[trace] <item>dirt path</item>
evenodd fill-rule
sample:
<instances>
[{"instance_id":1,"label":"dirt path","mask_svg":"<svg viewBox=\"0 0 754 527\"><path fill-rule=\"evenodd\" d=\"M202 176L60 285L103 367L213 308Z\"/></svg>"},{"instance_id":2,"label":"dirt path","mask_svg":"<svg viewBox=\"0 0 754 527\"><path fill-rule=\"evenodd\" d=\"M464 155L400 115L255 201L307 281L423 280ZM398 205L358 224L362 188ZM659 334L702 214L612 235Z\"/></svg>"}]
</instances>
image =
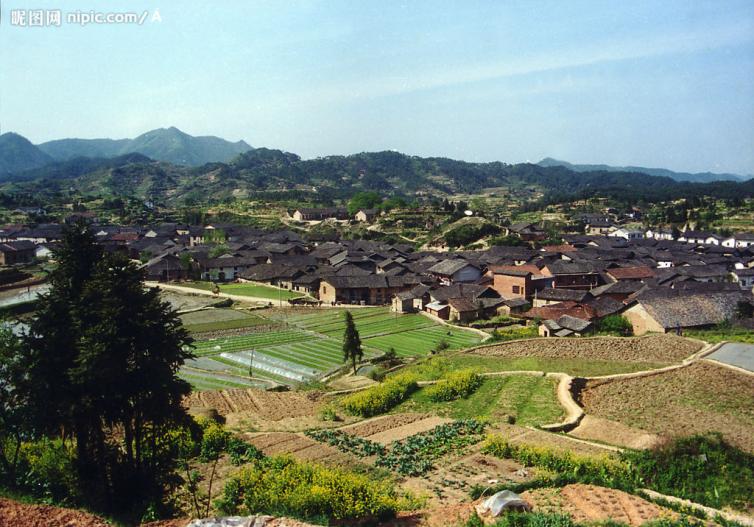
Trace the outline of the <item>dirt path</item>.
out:
<instances>
[{"instance_id":1,"label":"dirt path","mask_svg":"<svg viewBox=\"0 0 754 527\"><path fill-rule=\"evenodd\" d=\"M156 287L162 289L186 294L190 294L203 296L207 296L220 299L230 299L235 301L268 305L270 303L276 304L277 301L269 298L255 297L243 295L237 295L219 292L221 293L216 294L210 291L175 285L155 282L145 282L145 285L149 287Z\"/></svg>"}]
</instances>

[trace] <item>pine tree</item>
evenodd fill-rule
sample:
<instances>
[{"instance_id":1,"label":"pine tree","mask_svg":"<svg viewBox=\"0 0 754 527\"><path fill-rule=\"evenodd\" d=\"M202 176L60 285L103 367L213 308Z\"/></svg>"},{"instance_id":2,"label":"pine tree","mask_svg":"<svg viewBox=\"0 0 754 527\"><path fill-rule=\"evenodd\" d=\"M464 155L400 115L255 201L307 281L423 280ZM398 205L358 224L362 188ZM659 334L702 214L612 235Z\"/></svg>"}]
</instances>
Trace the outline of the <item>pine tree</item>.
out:
<instances>
[{"instance_id":1,"label":"pine tree","mask_svg":"<svg viewBox=\"0 0 754 527\"><path fill-rule=\"evenodd\" d=\"M144 274L122 255L104 255L85 225L78 224L65 229L61 248L56 255L60 266L51 274L51 291L40 300L37 313L23 347L28 374L23 388L28 397L36 433L50 436L60 434L75 441L77 467L84 495L98 502L94 506L112 509L129 507L134 501L149 497L155 499L172 467L170 445L163 438L168 430L182 424L186 416L180 401L190 390L189 385L177 377L178 369L191 354L188 350L192 341L170 304L161 301L157 289L144 289Z\"/></svg>"},{"instance_id":2,"label":"pine tree","mask_svg":"<svg viewBox=\"0 0 754 527\"><path fill-rule=\"evenodd\" d=\"M348 310L345 313L345 321L346 325L343 342L344 362L351 361L352 363L354 374L356 374L356 365L363 357L363 352L361 345L360 337L355 325L352 314Z\"/></svg>"}]
</instances>

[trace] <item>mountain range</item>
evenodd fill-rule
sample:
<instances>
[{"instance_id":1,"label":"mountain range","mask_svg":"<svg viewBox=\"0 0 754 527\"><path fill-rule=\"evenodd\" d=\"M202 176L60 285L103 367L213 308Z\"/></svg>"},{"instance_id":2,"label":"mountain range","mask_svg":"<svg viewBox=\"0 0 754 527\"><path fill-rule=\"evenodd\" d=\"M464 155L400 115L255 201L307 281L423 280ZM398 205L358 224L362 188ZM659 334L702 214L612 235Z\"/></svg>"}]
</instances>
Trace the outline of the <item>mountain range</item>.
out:
<instances>
[{"instance_id":1,"label":"mountain range","mask_svg":"<svg viewBox=\"0 0 754 527\"><path fill-rule=\"evenodd\" d=\"M82 157L91 158L114 158L133 153L139 153L152 159L184 166L198 166L213 162L226 162L253 148L242 140L234 143L214 136L191 136L174 127L149 131L133 139L79 139L75 138L55 140L35 145L18 134L7 133L0 136L0 174L13 174L43 166L55 162L63 162Z\"/></svg>"},{"instance_id":2,"label":"mountain range","mask_svg":"<svg viewBox=\"0 0 754 527\"><path fill-rule=\"evenodd\" d=\"M596 171L613 172L636 172L661 177L669 177L677 181L699 182L702 183L716 181L743 181L752 177L752 176L745 177L737 174L725 173L713 173L709 172L695 173L677 172L661 168L651 168L636 166L627 166L623 167L600 164L573 164L568 162L547 157L536 163L543 167L561 166L576 172L592 172Z\"/></svg>"},{"instance_id":3,"label":"mountain range","mask_svg":"<svg viewBox=\"0 0 754 527\"><path fill-rule=\"evenodd\" d=\"M176 206L257 196L266 192L271 199L302 199L328 203L335 199L344 199L359 191L368 190L387 195L432 195L473 194L488 189L498 189L526 202L536 199L546 203L562 203L597 196L633 203L674 200L680 197L703 196L737 199L754 196L754 179L702 182L678 181L673 177L596 166L582 172L553 160L543 160L540 164L474 163L445 158L412 156L393 151L368 152L344 156L329 156L304 160L295 154L273 149L251 147L243 142L231 143L215 137L193 137L174 128L153 130L134 139L116 141L68 139L35 145L17 134L9 133L0 136L0 192L42 202L72 191L92 197L124 197Z\"/></svg>"}]
</instances>

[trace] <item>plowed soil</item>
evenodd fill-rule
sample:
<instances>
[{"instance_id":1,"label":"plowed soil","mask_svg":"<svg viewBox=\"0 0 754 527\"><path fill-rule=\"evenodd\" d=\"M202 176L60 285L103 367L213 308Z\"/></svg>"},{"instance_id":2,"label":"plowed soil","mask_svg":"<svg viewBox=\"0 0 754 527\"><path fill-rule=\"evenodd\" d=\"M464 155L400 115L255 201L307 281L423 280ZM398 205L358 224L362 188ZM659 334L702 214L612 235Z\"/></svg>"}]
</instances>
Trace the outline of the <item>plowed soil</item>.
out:
<instances>
[{"instance_id":1,"label":"plowed soil","mask_svg":"<svg viewBox=\"0 0 754 527\"><path fill-rule=\"evenodd\" d=\"M578 484L572 484L559 489L546 488L533 490L522 493L522 498L532 505L534 511L560 513L567 513L571 515L576 523L589 523L611 520L637 527L648 521L664 517L673 517L674 513L639 497L617 490L590 485Z\"/></svg>"},{"instance_id":2,"label":"plowed soil","mask_svg":"<svg viewBox=\"0 0 754 527\"><path fill-rule=\"evenodd\" d=\"M256 435L248 434L244 438L267 455L288 454L302 461L314 461L334 466L351 466L359 462L356 458L340 451L335 448L299 434L284 432L269 433Z\"/></svg>"},{"instance_id":3,"label":"plowed soil","mask_svg":"<svg viewBox=\"0 0 754 527\"><path fill-rule=\"evenodd\" d=\"M728 441L750 452L754 451L754 377L707 361L698 361L689 366L645 377L610 380L590 380L581 394L581 401L587 414L615 421L654 433L672 436L681 436L714 431L721 432Z\"/></svg>"},{"instance_id":4,"label":"plowed soil","mask_svg":"<svg viewBox=\"0 0 754 527\"><path fill-rule=\"evenodd\" d=\"M354 435L362 437L367 437L426 418L429 415L418 413L408 413L404 414L397 414L378 417L353 425L343 427L341 431Z\"/></svg>"},{"instance_id":5,"label":"plowed soil","mask_svg":"<svg viewBox=\"0 0 754 527\"><path fill-rule=\"evenodd\" d=\"M577 427L568 434L572 436L581 439L601 442L620 447L624 447L638 449L645 449L653 447L660 442L660 436L645 431L637 428L630 427L622 423L590 415L585 415Z\"/></svg>"},{"instance_id":6,"label":"plowed soil","mask_svg":"<svg viewBox=\"0 0 754 527\"><path fill-rule=\"evenodd\" d=\"M214 408L222 415L241 412L251 412L269 420L278 420L289 417L303 417L315 414L323 403L323 393L311 391L303 392L272 392L255 389L244 389L240 388L217 391L194 392L186 398L186 406L193 407Z\"/></svg>"},{"instance_id":7,"label":"plowed soil","mask_svg":"<svg viewBox=\"0 0 754 527\"><path fill-rule=\"evenodd\" d=\"M81 511L44 505L34 505L21 503L0 497L0 527L108 527L110 524L95 515Z\"/></svg>"},{"instance_id":8,"label":"plowed soil","mask_svg":"<svg viewBox=\"0 0 754 527\"><path fill-rule=\"evenodd\" d=\"M626 361L631 362L678 362L697 352L703 347L703 343L671 335L653 335L637 338L602 337L586 338L551 338L512 342L477 348L472 353L482 355L515 358L530 357L561 358Z\"/></svg>"}]
</instances>

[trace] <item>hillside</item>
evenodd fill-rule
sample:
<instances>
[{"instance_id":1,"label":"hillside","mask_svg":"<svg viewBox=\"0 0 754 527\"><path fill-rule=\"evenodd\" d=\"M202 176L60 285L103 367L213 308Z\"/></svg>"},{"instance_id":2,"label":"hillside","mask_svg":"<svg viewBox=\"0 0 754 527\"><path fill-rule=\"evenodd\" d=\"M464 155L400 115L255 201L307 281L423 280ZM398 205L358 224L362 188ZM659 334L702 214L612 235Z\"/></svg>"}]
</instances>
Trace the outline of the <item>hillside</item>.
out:
<instances>
[{"instance_id":1,"label":"hillside","mask_svg":"<svg viewBox=\"0 0 754 527\"><path fill-rule=\"evenodd\" d=\"M115 157L131 153L139 153L156 160L187 166L198 166L213 162L226 162L238 155L253 148L242 140L234 143L215 136L191 136L174 127L149 131L133 139L114 140L110 139L61 139L40 144L38 148L57 161L66 161L79 157L102 158Z\"/></svg>"},{"instance_id":2,"label":"hillside","mask_svg":"<svg viewBox=\"0 0 754 527\"><path fill-rule=\"evenodd\" d=\"M35 146L27 139L20 135L11 132L0 135L0 176L16 172L37 168L47 164L53 161L51 157Z\"/></svg>"},{"instance_id":3,"label":"hillside","mask_svg":"<svg viewBox=\"0 0 754 527\"><path fill-rule=\"evenodd\" d=\"M435 196L476 193L489 188L503 188L525 200L541 199L545 203L558 203L597 196L630 202L646 201L651 202L706 195L722 198L742 198L754 196L754 179L744 182L720 181L705 183L678 182L668 177L659 177L636 172L576 172L561 166L546 167L531 164L473 163L443 158L424 158L391 151L327 157L303 160L295 154L274 149L258 148L242 153L228 163L215 162L193 167L157 160L145 154L133 153L109 159L75 158L6 176L0 190L5 192L30 194L41 200L61 191L74 190L86 195L103 197L114 196L153 200L172 206L252 197L261 192L295 192L321 202L347 198L359 191L370 190L386 195ZM178 156L185 139L180 131L170 132L175 142L167 141L164 133L142 140L143 150Z\"/></svg>"},{"instance_id":4,"label":"hillside","mask_svg":"<svg viewBox=\"0 0 754 527\"><path fill-rule=\"evenodd\" d=\"M715 173L707 172L697 173L677 172L661 168L651 168L636 166L631 166L619 167L602 164L573 164L568 162L547 157L538 162L538 165L546 167L561 166L576 172L592 172L596 171L609 172L636 172L661 177L668 177L677 181L699 182L699 183L719 181L742 181L750 178L744 176L728 173Z\"/></svg>"}]
</instances>

